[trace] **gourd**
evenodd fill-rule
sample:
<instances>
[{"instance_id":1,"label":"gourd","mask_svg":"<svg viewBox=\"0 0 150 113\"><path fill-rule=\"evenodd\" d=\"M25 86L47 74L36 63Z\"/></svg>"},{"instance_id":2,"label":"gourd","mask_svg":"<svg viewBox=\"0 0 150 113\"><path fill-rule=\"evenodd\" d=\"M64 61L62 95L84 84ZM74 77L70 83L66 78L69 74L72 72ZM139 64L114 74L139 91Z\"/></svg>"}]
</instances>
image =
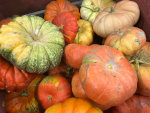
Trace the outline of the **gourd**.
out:
<instances>
[{"instance_id":1,"label":"gourd","mask_svg":"<svg viewBox=\"0 0 150 113\"><path fill-rule=\"evenodd\" d=\"M17 17L11 22L6 25L3 25L0 30L0 54L14 65L20 69L25 70L28 72L33 73L43 73L50 69L54 68L56 66L60 63L63 52L64 42L64 38L62 34L59 30L58 27L47 21L46 21L40 17L36 16L29 16L23 15L25 16Z\"/></svg>"},{"instance_id":2,"label":"gourd","mask_svg":"<svg viewBox=\"0 0 150 113\"><path fill-rule=\"evenodd\" d=\"M114 31L118 29L125 28L123 27L128 27L132 26L136 24L138 20L140 15L140 11L137 3L133 1L126 0L122 0L124 1L121 1L115 4L114 6L110 7L109 7L105 9L97 15L97 16L93 24L93 29L96 34L104 38L105 38Z\"/></svg>"}]
</instances>

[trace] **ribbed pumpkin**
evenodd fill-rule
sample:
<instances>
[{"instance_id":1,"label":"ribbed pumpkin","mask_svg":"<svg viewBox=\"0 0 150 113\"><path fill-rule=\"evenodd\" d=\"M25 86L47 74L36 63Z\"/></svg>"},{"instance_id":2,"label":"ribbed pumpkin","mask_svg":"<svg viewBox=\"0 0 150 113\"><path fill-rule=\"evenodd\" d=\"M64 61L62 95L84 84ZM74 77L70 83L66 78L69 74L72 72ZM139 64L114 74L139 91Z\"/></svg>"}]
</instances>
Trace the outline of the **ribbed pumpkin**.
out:
<instances>
[{"instance_id":1,"label":"ribbed pumpkin","mask_svg":"<svg viewBox=\"0 0 150 113\"><path fill-rule=\"evenodd\" d=\"M43 108L46 109L51 106L57 103L65 101L66 99L71 97L71 87L69 83L66 78L65 78L59 74L55 74L57 75L48 76L44 78L41 82L38 87L38 98Z\"/></svg>"},{"instance_id":2,"label":"ribbed pumpkin","mask_svg":"<svg viewBox=\"0 0 150 113\"><path fill-rule=\"evenodd\" d=\"M67 43L72 43L74 41L76 34L78 30L78 27L77 20L74 15L70 12L64 12L58 15L53 19L52 23L59 27L64 36L66 44Z\"/></svg>"},{"instance_id":3,"label":"ribbed pumpkin","mask_svg":"<svg viewBox=\"0 0 150 113\"><path fill-rule=\"evenodd\" d=\"M93 24L93 29L96 34L104 38L105 38L114 31L118 29L120 29L126 27L132 26L136 24L138 20L140 15L140 11L138 6L136 2L128 0L123 0L119 2L114 5L114 6L106 8L101 12L98 14Z\"/></svg>"},{"instance_id":4,"label":"ribbed pumpkin","mask_svg":"<svg viewBox=\"0 0 150 113\"><path fill-rule=\"evenodd\" d=\"M56 66L60 63L63 51L64 43L64 39L62 34L59 30L58 27L45 20L40 17L36 16L21 16L23 17L18 17L14 19L15 20L11 22L7 25L3 25L0 30L0 52L2 56L9 60L9 61L20 69L26 70L27 72L34 73L43 73L50 69L54 68Z\"/></svg>"},{"instance_id":5,"label":"ribbed pumpkin","mask_svg":"<svg viewBox=\"0 0 150 113\"><path fill-rule=\"evenodd\" d=\"M44 15L44 19L47 21L52 21L55 17L56 16L64 12L70 12L75 16L77 20L81 18L80 17L79 9L68 1L69 0L55 0L57 1L52 1L46 6L46 10Z\"/></svg>"},{"instance_id":6,"label":"ribbed pumpkin","mask_svg":"<svg viewBox=\"0 0 150 113\"><path fill-rule=\"evenodd\" d=\"M129 99L123 103L109 110L108 113L150 113L150 99L147 97L140 96L136 95L133 96Z\"/></svg>"},{"instance_id":7,"label":"ribbed pumpkin","mask_svg":"<svg viewBox=\"0 0 150 113\"><path fill-rule=\"evenodd\" d=\"M76 98L71 98L67 99L64 103L59 103L52 106L47 109L46 110L44 113L104 113L98 108L94 107L91 103L84 99Z\"/></svg>"},{"instance_id":8,"label":"ribbed pumpkin","mask_svg":"<svg viewBox=\"0 0 150 113\"><path fill-rule=\"evenodd\" d=\"M120 51L125 55L127 55L131 56L137 52L146 42L146 38L145 33L144 31L136 27L125 27L125 28L118 30L116 30L111 34L107 37L104 44L112 47L119 50Z\"/></svg>"},{"instance_id":9,"label":"ribbed pumpkin","mask_svg":"<svg viewBox=\"0 0 150 113\"><path fill-rule=\"evenodd\" d=\"M36 94L37 87L40 81L42 80L43 76L44 75L38 75L30 84L29 86L21 91L17 92L7 93L5 95L6 111L9 113L40 113L39 103L38 102L36 98L36 96L37 92Z\"/></svg>"},{"instance_id":10,"label":"ribbed pumpkin","mask_svg":"<svg viewBox=\"0 0 150 113\"><path fill-rule=\"evenodd\" d=\"M95 19L99 12L100 12L107 7L109 7L115 4L116 3L112 0L83 0L81 5L80 14L81 12L81 17L86 20L91 22L92 23L93 23Z\"/></svg>"},{"instance_id":11,"label":"ribbed pumpkin","mask_svg":"<svg viewBox=\"0 0 150 113\"><path fill-rule=\"evenodd\" d=\"M32 74L25 72L27 71L20 70L8 62L0 56L0 88L1 90L5 90L9 92L16 91L18 91L22 89L28 85L35 77L36 76L38 75L36 74Z\"/></svg>"},{"instance_id":12,"label":"ribbed pumpkin","mask_svg":"<svg viewBox=\"0 0 150 113\"><path fill-rule=\"evenodd\" d=\"M87 97L93 101L97 103L102 110L105 110L113 106L115 106L123 102L132 96L135 92L137 88L137 76L136 72L129 62L128 61L123 55L122 53L108 46L98 46L95 48L90 50L84 57L82 61L82 64L80 69L79 74L80 81Z\"/></svg>"}]
</instances>

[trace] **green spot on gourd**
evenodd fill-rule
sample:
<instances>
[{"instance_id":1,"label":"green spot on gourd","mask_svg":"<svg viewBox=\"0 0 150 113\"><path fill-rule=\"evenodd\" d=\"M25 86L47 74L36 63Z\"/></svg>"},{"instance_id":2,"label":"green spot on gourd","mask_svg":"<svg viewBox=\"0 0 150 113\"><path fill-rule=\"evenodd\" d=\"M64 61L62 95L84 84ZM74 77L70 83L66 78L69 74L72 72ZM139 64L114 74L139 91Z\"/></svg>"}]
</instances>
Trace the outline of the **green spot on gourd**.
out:
<instances>
[{"instance_id":1,"label":"green spot on gourd","mask_svg":"<svg viewBox=\"0 0 150 113\"><path fill-rule=\"evenodd\" d=\"M51 100L52 98L52 96L50 96L49 95L48 100Z\"/></svg>"},{"instance_id":2,"label":"green spot on gourd","mask_svg":"<svg viewBox=\"0 0 150 113\"><path fill-rule=\"evenodd\" d=\"M84 60L83 58L82 64L89 63L97 63L99 61L92 59Z\"/></svg>"}]
</instances>

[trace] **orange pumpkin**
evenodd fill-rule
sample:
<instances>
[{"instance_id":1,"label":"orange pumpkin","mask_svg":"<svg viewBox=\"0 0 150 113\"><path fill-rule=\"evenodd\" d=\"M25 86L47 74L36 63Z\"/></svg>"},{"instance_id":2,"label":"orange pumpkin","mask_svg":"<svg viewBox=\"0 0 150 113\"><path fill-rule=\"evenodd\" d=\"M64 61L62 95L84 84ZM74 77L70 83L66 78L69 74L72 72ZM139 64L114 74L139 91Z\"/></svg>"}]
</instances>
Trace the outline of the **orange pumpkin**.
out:
<instances>
[{"instance_id":1,"label":"orange pumpkin","mask_svg":"<svg viewBox=\"0 0 150 113\"><path fill-rule=\"evenodd\" d=\"M76 98L71 98L67 99L64 103L59 103L52 106L47 109L46 110L44 113L104 113L98 108L94 107L91 103L84 99Z\"/></svg>"},{"instance_id":2,"label":"orange pumpkin","mask_svg":"<svg viewBox=\"0 0 150 113\"><path fill-rule=\"evenodd\" d=\"M135 95L133 96L129 99L123 103L109 110L107 113L150 113L150 99L146 97Z\"/></svg>"},{"instance_id":3,"label":"orange pumpkin","mask_svg":"<svg viewBox=\"0 0 150 113\"><path fill-rule=\"evenodd\" d=\"M55 17L56 16L59 14L63 13L64 12L70 12L75 16L77 20L80 19L80 15L79 10L76 6L72 5L68 0L55 0L57 1L52 1L46 6L46 10L44 15L44 19L47 21L52 21Z\"/></svg>"},{"instance_id":4,"label":"orange pumpkin","mask_svg":"<svg viewBox=\"0 0 150 113\"><path fill-rule=\"evenodd\" d=\"M7 113L40 113L40 109L39 104L36 98L36 95L37 87L40 81L42 80L43 76L44 75L38 75L30 84L29 86L21 91L18 92L6 93L5 96L6 109Z\"/></svg>"},{"instance_id":5,"label":"orange pumpkin","mask_svg":"<svg viewBox=\"0 0 150 113\"><path fill-rule=\"evenodd\" d=\"M85 46L78 44L68 44L65 48L65 55L66 63L70 66L74 68L79 69L82 63L83 56L84 57L87 53L87 52L93 48L94 48L98 45L96 44L94 44L89 46Z\"/></svg>"},{"instance_id":6,"label":"orange pumpkin","mask_svg":"<svg viewBox=\"0 0 150 113\"><path fill-rule=\"evenodd\" d=\"M64 12L58 15L53 19L52 23L59 27L64 36L64 37L66 44L71 43L73 43L77 32L78 31L78 27L77 20L72 13L68 12Z\"/></svg>"},{"instance_id":7,"label":"orange pumpkin","mask_svg":"<svg viewBox=\"0 0 150 113\"><path fill-rule=\"evenodd\" d=\"M119 50L120 51L125 55L129 55L131 56L137 52L146 42L146 37L144 31L136 27L125 27L125 28L118 30L114 31L112 34L107 37L105 41L105 45L107 45Z\"/></svg>"},{"instance_id":8,"label":"orange pumpkin","mask_svg":"<svg viewBox=\"0 0 150 113\"><path fill-rule=\"evenodd\" d=\"M82 61L82 64L79 73L79 77L83 88L87 97L98 104L99 104L100 108L104 110L105 110L113 106L115 106L123 102L132 96L135 92L137 88L137 77L136 72L129 62L128 61L123 55L122 53L108 46L98 46L95 48L90 50L84 57Z\"/></svg>"},{"instance_id":9,"label":"orange pumpkin","mask_svg":"<svg viewBox=\"0 0 150 113\"><path fill-rule=\"evenodd\" d=\"M27 72L23 70L19 70L19 69L8 62L0 56L0 88L1 90L5 90L9 92L12 91L10 92L14 91L18 91L22 89L28 85L37 75L38 74L33 74L27 73Z\"/></svg>"},{"instance_id":10,"label":"orange pumpkin","mask_svg":"<svg viewBox=\"0 0 150 113\"><path fill-rule=\"evenodd\" d=\"M59 74L52 76L48 76L44 78L41 82L38 87L38 98L43 108L46 109L54 104L65 101L67 98L71 97L71 88L69 82L66 80L68 79L66 79Z\"/></svg>"}]
</instances>

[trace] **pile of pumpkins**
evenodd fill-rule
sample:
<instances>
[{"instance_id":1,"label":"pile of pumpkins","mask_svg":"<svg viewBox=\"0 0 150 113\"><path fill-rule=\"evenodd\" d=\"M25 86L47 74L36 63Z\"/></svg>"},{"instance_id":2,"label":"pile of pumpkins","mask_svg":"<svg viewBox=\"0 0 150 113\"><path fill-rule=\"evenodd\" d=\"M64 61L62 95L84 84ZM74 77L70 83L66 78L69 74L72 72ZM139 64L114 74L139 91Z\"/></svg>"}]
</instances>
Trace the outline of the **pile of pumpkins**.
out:
<instances>
[{"instance_id":1,"label":"pile of pumpkins","mask_svg":"<svg viewBox=\"0 0 150 113\"><path fill-rule=\"evenodd\" d=\"M16 17L12 19L8 19L0 21L0 89L6 91L5 96L5 106L7 113L87 113L150 113L150 74L150 43L146 41L146 36L143 30L134 26L138 22L140 15L140 10L136 2L128 0L123 0L119 2L115 2L112 0L83 0L80 9L66 0L57 0L55 1L51 1L46 7L44 18L32 15L29 16L25 15ZM103 38L103 42L94 42L95 38Z\"/></svg>"}]
</instances>

